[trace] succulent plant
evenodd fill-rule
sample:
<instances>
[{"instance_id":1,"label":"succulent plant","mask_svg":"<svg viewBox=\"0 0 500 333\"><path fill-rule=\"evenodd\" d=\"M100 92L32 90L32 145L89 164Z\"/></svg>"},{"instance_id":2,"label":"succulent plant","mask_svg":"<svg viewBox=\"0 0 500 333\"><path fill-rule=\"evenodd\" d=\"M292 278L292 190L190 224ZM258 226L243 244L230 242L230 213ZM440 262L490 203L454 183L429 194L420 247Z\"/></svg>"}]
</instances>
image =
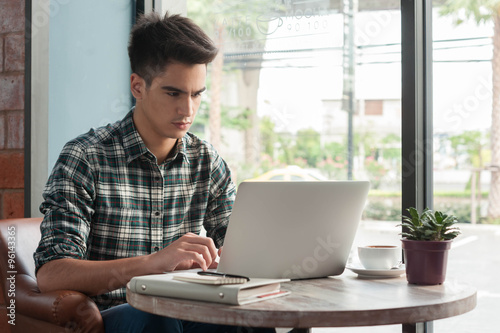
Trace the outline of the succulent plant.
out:
<instances>
[{"instance_id":1,"label":"succulent plant","mask_svg":"<svg viewBox=\"0 0 500 333\"><path fill-rule=\"evenodd\" d=\"M460 234L459 228L455 225L458 221L455 216L445 214L439 211L433 211L427 208L424 209L420 215L416 208L411 207L407 210L410 216L403 216L403 222L397 226L403 226L402 236L410 240L425 241L441 241L454 239L456 237Z\"/></svg>"}]
</instances>

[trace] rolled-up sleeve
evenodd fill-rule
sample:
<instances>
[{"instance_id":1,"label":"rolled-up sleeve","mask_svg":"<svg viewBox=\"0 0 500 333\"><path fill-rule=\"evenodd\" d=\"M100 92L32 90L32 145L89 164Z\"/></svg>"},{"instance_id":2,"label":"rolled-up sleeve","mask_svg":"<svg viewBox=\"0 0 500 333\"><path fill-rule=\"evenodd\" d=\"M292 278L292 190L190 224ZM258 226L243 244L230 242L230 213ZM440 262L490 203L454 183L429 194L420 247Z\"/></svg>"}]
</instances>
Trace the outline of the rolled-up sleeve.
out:
<instances>
[{"instance_id":1,"label":"rolled-up sleeve","mask_svg":"<svg viewBox=\"0 0 500 333\"><path fill-rule=\"evenodd\" d=\"M57 259L65 258L86 259L87 242L90 231L90 222L94 213L93 202L95 197L94 176L91 165L86 157L84 150L78 143L73 141L65 145L45 187L43 195L44 200L40 207L40 211L44 214L44 219L41 225L41 239L38 247L34 254L36 271L47 262Z\"/></svg>"}]
</instances>

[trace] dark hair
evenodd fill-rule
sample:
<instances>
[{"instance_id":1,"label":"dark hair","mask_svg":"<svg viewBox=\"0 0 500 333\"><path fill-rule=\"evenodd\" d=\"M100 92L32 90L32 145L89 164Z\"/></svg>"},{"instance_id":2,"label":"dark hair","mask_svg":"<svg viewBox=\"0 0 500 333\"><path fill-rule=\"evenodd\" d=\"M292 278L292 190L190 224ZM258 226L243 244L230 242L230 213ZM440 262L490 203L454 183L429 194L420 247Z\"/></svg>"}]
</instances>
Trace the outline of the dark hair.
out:
<instances>
[{"instance_id":1,"label":"dark hair","mask_svg":"<svg viewBox=\"0 0 500 333\"><path fill-rule=\"evenodd\" d=\"M162 17L158 14L153 12L146 15L142 15L132 29L130 35L128 50L132 71L142 77L146 82L147 86L151 85L152 80L164 70L166 65L173 61L191 65L194 64L207 64L211 62L217 54L218 50L211 39L207 36L203 30L191 20L185 17L178 15L170 15L167 13Z\"/></svg>"}]
</instances>

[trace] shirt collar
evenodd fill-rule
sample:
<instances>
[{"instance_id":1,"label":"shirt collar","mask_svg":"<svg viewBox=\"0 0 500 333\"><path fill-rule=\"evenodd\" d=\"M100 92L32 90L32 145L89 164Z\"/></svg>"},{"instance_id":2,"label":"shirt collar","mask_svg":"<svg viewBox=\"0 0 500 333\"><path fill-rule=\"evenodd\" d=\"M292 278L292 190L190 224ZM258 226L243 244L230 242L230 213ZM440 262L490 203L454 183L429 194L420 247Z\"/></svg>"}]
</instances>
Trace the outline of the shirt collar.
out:
<instances>
[{"instance_id":1,"label":"shirt collar","mask_svg":"<svg viewBox=\"0 0 500 333\"><path fill-rule=\"evenodd\" d=\"M136 128L133 121L133 115L134 107L123 119L120 125L123 139L123 145L127 158L127 164L139 157L148 153L152 155L146 146ZM173 156L170 160L174 160L181 154L186 163L190 164L187 152L187 147L192 139L187 134L179 141L178 141L174 148L176 150Z\"/></svg>"},{"instance_id":2,"label":"shirt collar","mask_svg":"<svg viewBox=\"0 0 500 333\"><path fill-rule=\"evenodd\" d=\"M172 158L167 160L172 161L176 159L181 155L183 159L187 164L191 164L190 163L186 147L188 146L191 139L188 135L187 133L181 140L178 140L174 148L175 152Z\"/></svg>"},{"instance_id":3,"label":"shirt collar","mask_svg":"<svg viewBox=\"0 0 500 333\"><path fill-rule=\"evenodd\" d=\"M133 113L134 107L132 110L125 116L120 125L122 133L123 145L127 158L127 164L139 157L149 152L147 148L134 125L133 120Z\"/></svg>"}]
</instances>

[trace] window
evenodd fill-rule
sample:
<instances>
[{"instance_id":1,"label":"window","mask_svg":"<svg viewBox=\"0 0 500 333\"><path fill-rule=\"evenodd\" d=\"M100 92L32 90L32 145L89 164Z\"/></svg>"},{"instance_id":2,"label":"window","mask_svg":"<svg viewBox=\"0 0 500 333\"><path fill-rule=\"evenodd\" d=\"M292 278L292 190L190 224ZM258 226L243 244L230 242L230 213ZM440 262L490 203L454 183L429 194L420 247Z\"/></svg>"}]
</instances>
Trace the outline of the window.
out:
<instances>
[{"instance_id":1,"label":"window","mask_svg":"<svg viewBox=\"0 0 500 333\"><path fill-rule=\"evenodd\" d=\"M486 6L465 8L454 2L444 5L436 5L433 11L433 85L434 129L433 133L434 207L447 212L453 212L462 223L462 234L454 243L448 263L448 273L472 284L478 289L478 305L474 311L461 316L435 322L436 331L463 332L493 332L495 324L491 321L500 290L491 275L482 273L486 271L491 263L497 261L500 237L500 229L497 212L500 206L498 200L494 199L495 174L494 149L499 149L491 140L499 130L491 113L499 111L494 109L493 96L498 95L492 82L498 73L493 72L492 61L494 61L494 39L499 37L495 32L493 18ZM485 13L484 20L478 23L474 14Z\"/></svg>"},{"instance_id":2,"label":"window","mask_svg":"<svg viewBox=\"0 0 500 333\"><path fill-rule=\"evenodd\" d=\"M434 91L424 82L415 87L415 108L421 107L424 93L434 97L423 110L418 109L405 121L401 107L401 68L406 68L405 83L422 78L421 66L427 66L423 73L432 73L431 64L415 52L415 59L401 59L401 42L417 43L431 26L422 24L416 32L406 31L401 35L401 15L414 15L417 7L429 12L430 1L406 1L407 9L399 8L400 1L358 1L358 8L343 8L345 2L263 1L233 2L228 0L211 7L198 0L187 0L188 16L204 26L220 44L223 56L221 62L211 67L212 73L219 71L223 85L212 80L210 90L221 88L221 125L219 133L209 128L210 100L206 101L205 124L198 133L218 145L220 152L229 162L238 182L264 174L269 171L294 166L321 173L326 179L370 179L372 188L356 242L399 242L398 230L393 227L400 218L402 203L402 179L410 168L421 168L410 181L416 181L407 190L407 202L433 203L437 209L469 210L464 216L474 216L468 205L472 193L464 189L475 181L482 188L476 190L476 221L480 221L487 199L477 194L486 191L487 171L482 171L479 179L467 154L463 139L449 140L452 135L462 135L449 129L460 120L467 126L490 124L474 117L490 103L485 96L491 93L489 63L491 56L491 25L483 25L471 30L472 19L464 28L456 30L449 19L439 16L439 7L433 9L434 31ZM486 229L476 234L464 224L464 235L457 239L457 250L450 253L449 275L473 282L480 278L487 294L493 293L484 301L487 309L435 322L436 329L446 332L484 331L482 325L492 318L493 300L499 292L489 278L473 275L487 269L488 261L476 260L477 269L469 270L463 262L479 256L469 245L476 244L487 234ZM420 126L432 124L432 119L425 119L433 103L434 115L433 151L427 151L427 138ZM400 332L401 327L346 328L341 331ZM459 177L459 190L446 187L447 178ZM353 10L354 21L345 20L343 12ZM435 164L429 165L426 160L433 155ZM456 103L462 106L462 110L453 109ZM415 142L421 142L423 146L415 148ZM487 253L497 253L489 247ZM431 183L433 167L436 171ZM235 124L234 117L242 120Z\"/></svg>"},{"instance_id":3,"label":"window","mask_svg":"<svg viewBox=\"0 0 500 333\"><path fill-rule=\"evenodd\" d=\"M249 179L262 178L267 173L294 167L305 173L319 174L318 179L343 180L371 180L372 189L364 220L398 220L401 209L401 15L398 2L376 3L369 1L360 1L356 9L354 2L310 1L230 1L216 2L211 6L200 0L187 0L188 16L203 27L217 43L221 51L218 59L211 64L206 98L198 114L196 134L206 139L216 147L232 169L237 183ZM279 178L300 180L305 178L297 175L290 175Z\"/></svg>"}]
</instances>

